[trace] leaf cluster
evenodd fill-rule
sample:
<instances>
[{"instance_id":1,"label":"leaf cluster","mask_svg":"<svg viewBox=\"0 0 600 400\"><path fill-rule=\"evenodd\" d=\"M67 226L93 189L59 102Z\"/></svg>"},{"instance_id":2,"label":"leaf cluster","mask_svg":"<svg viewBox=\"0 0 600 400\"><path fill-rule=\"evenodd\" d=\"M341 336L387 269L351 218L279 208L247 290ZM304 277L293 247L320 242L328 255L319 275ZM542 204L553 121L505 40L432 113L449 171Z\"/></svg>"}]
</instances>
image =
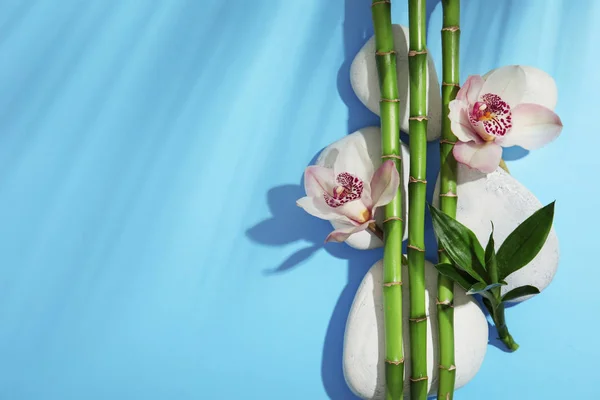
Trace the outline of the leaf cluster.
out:
<instances>
[{"instance_id":1,"label":"leaf cluster","mask_svg":"<svg viewBox=\"0 0 600 400\"><path fill-rule=\"evenodd\" d=\"M475 235L470 229L433 206L429 207L431 212L434 230L441 246L453 263L443 263L436 265L438 271L458 284L471 295L478 294L482 296L490 314L495 317L496 312L501 304L523 296L540 293L536 287L529 285L518 287L501 296L501 287L507 284L505 278L524 267L535 258L545 243L551 228L554 214L554 201L534 213L517 227L505 240L495 252L493 222L492 229L485 251Z\"/></svg>"}]
</instances>

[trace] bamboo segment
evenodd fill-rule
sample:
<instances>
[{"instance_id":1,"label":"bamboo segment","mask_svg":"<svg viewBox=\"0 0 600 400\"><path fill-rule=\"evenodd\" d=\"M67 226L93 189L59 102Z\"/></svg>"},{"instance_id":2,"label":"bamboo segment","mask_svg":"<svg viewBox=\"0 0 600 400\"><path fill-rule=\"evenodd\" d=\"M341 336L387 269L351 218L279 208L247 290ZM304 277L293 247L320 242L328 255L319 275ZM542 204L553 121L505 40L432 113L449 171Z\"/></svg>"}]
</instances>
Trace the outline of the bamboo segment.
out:
<instances>
[{"instance_id":1,"label":"bamboo segment","mask_svg":"<svg viewBox=\"0 0 600 400\"><path fill-rule=\"evenodd\" d=\"M459 89L459 79L460 0L443 0L442 55L443 59L442 106L444 114L442 121L442 134L440 144L441 161L440 182L440 205L442 212L456 219L457 193L457 185L456 181L457 169L457 164L452 152L454 144L457 139L452 132L450 121L448 117L450 101L454 100ZM453 307L454 295L454 286L453 281L439 273L438 278L438 303L437 308L439 335L439 382L437 400L453 400L456 372L454 342L454 311ZM439 261L443 263L452 263L441 247Z\"/></svg>"},{"instance_id":2,"label":"bamboo segment","mask_svg":"<svg viewBox=\"0 0 600 400\"><path fill-rule=\"evenodd\" d=\"M425 304L425 285L424 262L425 258L424 227L426 200L426 165L427 97L426 89L427 79L427 61L426 38L426 0L409 0L409 41L410 111L409 123L410 153L409 202L409 227L408 264L410 292L410 310L411 382L410 391L412 400L426 400L428 389L427 362L427 316Z\"/></svg>"},{"instance_id":3,"label":"bamboo segment","mask_svg":"<svg viewBox=\"0 0 600 400\"><path fill-rule=\"evenodd\" d=\"M384 208L384 288L383 286L386 361L385 359L386 400L403 400L404 374L404 356L402 331L403 327L402 316L402 278L401 274L402 256L403 222L401 218L402 214L402 196L400 186L395 198ZM402 167L399 131L399 106L395 56L391 17L391 4L387 1L373 0L372 10L376 47L376 57L381 96L381 118L382 158L393 160L400 175L402 178Z\"/></svg>"}]
</instances>

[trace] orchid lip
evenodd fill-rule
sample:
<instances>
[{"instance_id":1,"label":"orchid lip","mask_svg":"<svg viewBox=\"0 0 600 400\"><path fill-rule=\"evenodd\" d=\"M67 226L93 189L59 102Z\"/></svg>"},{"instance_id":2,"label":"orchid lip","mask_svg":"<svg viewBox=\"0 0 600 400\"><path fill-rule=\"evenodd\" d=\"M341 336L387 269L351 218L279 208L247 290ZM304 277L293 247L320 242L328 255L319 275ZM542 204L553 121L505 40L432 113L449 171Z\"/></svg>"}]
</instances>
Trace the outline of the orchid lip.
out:
<instances>
[{"instance_id":1,"label":"orchid lip","mask_svg":"<svg viewBox=\"0 0 600 400\"><path fill-rule=\"evenodd\" d=\"M486 142L494 141L496 137L503 137L509 132L512 126L512 115L510 106L498 95L488 93L481 96L480 101L475 102L469 115L470 122L477 134Z\"/></svg>"},{"instance_id":2,"label":"orchid lip","mask_svg":"<svg viewBox=\"0 0 600 400\"><path fill-rule=\"evenodd\" d=\"M325 192L323 194L326 202L330 207L335 208L342 206L347 203L361 198L364 187L363 181L359 178L346 172L336 175L336 181L339 185L334 187L332 194Z\"/></svg>"}]
</instances>

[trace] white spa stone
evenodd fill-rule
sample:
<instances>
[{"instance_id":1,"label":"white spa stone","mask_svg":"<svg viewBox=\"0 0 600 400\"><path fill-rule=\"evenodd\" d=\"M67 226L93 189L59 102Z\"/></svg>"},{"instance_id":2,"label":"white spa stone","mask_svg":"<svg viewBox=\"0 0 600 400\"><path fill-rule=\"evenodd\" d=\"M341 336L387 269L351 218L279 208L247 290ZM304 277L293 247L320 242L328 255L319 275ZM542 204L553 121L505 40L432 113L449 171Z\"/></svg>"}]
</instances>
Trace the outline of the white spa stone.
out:
<instances>
[{"instance_id":1,"label":"white spa stone","mask_svg":"<svg viewBox=\"0 0 600 400\"><path fill-rule=\"evenodd\" d=\"M372 267L364 278L353 301L346 327L343 357L343 366L346 382L354 393L364 399L385 399L385 355L382 287L383 283L383 264L380 260ZM459 287L455 285L455 346L456 388L462 387L474 377L480 368L486 353L488 341L488 323L478 304ZM439 363L437 354L438 338L436 297L437 273L431 263L426 262L425 270L426 276L426 304L429 316L427 349L428 361L429 393L433 394L437 390L438 368ZM403 331L405 355L405 392L408 396L410 369L410 348L408 344L409 330L408 318L409 308L409 285L403 285L403 310L404 320ZM403 281L408 282L407 269L403 267Z\"/></svg>"},{"instance_id":2,"label":"white spa stone","mask_svg":"<svg viewBox=\"0 0 600 400\"><path fill-rule=\"evenodd\" d=\"M509 174L500 168L494 172L487 175L462 164L458 164L457 176L458 194L457 219L475 233L484 249L491 232L491 221L493 221L495 246L497 250L509 234L522 222L543 206L539 200L523 185ZM539 253L528 265L505 278L508 285L502 287L502 294L522 285L532 285L542 291L549 285L557 271L559 259L559 245L556 232L552 229L543 247ZM439 205L439 177L434 194L434 205ZM512 302L520 302L533 296L522 296Z\"/></svg>"},{"instance_id":3,"label":"white spa stone","mask_svg":"<svg viewBox=\"0 0 600 400\"><path fill-rule=\"evenodd\" d=\"M361 160L357 159L357 163L356 168L365 168L372 171L376 170L381 164L381 135L379 127L366 127L360 129L353 133L348 135L326 147L320 154L315 164L332 169L339 155L347 152L354 151L354 147L358 146L366 150L369 157L372 163L367 166L360 165ZM378 248L383 246L382 241L369 231L365 230L352 235L345 241L349 246L361 250ZM404 171L409 171L409 151L407 145L403 144L401 146L403 166ZM408 173L404 173L402 179L402 184L403 204L407 204L407 199ZM380 227L383 220L383 208L379 208L376 212L376 221ZM406 207L403 208L404 217L404 221L407 221L407 215ZM337 223L332 221L331 223L334 229L341 226ZM405 228L404 241L407 237L406 223L403 228Z\"/></svg>"},{"instance_id":4,"label":"white spa stone","mask_svg":"<svg viewBox=\"0 0 600 400\"><path fill-rule=\"evenodd\" d=\"M519 103L532 103L539 104L554 110L557 103L558 93L556 84L553 78L549 74L542 70L534 67L519 65L524 70L526 77L526 84L524 97ZM495 69L482 76L485 80Z\"/></svg>"},{"instance_id":5,"label":"white spa stone","mask_svg":"<svg viewBox=\"0 0 600 400\"><path fill-rule=\"evenodd\" d=\"M350 70L350 79L353 90L362 103L375 114L380 115L380 92L375 55L376 50L374 37L371 37L354 58ZM402 131L408 132L409 104L409 78L408 55L408 28L400 25L393 25L394 43L397 59L397 71L400 106L400 125ZM441 96L440 87L433 60L428 54L428 78L427 82L428 104L428 119L427 140L432 141L438 139L441 134Z\"/></svg>"}]
</instances>

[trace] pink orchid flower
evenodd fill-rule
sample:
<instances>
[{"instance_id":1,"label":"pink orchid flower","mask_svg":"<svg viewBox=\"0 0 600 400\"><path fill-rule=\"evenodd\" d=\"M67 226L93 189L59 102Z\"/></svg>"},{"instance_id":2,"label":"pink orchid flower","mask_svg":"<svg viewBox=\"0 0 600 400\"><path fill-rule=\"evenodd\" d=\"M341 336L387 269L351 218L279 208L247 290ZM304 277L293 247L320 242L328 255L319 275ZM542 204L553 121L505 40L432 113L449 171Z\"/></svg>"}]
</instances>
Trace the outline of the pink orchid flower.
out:
<instances>
[{"instance_id":1,"label":"pink orchid flower","mask_svg":"<svg viewBox=\"0 0 600 400\"><path fill-rule=\"evenodd\" d=\"M520 66L507 66L498 69L490 74L487 80L478 75L470 76L458 93L456 99L449 103L449 117L451 121L451 129L459 141L454 148L453 153L457 161L485 173L493 172L499 165L502 155L502 148L517 145L529 150L540 148L558 137L562 129L562 121L551 109L538 104L522 102L526 88L526 74Z\"/></svg>"},{"instance_id":2,"label":"pink orchid flower","mask_svg":"<svg viewBox=\"0 0 600 400\"><path fill-rule=\"evenodd\" d=\"M341 227L335 230L328 235L325 241L343 242L352 234L367 229L370 224L375 222L375 212L378 207L388 204L396 195L400 181L398 172L393 162L389 160L384 162L373 174L369 183L360 177L347 171L340 171L320 166L310 166L306 168L304 178L305 188L307 196L298 200L297 204L310 214L324 220L337 221Z\"/></svg>"}]
</instances>

